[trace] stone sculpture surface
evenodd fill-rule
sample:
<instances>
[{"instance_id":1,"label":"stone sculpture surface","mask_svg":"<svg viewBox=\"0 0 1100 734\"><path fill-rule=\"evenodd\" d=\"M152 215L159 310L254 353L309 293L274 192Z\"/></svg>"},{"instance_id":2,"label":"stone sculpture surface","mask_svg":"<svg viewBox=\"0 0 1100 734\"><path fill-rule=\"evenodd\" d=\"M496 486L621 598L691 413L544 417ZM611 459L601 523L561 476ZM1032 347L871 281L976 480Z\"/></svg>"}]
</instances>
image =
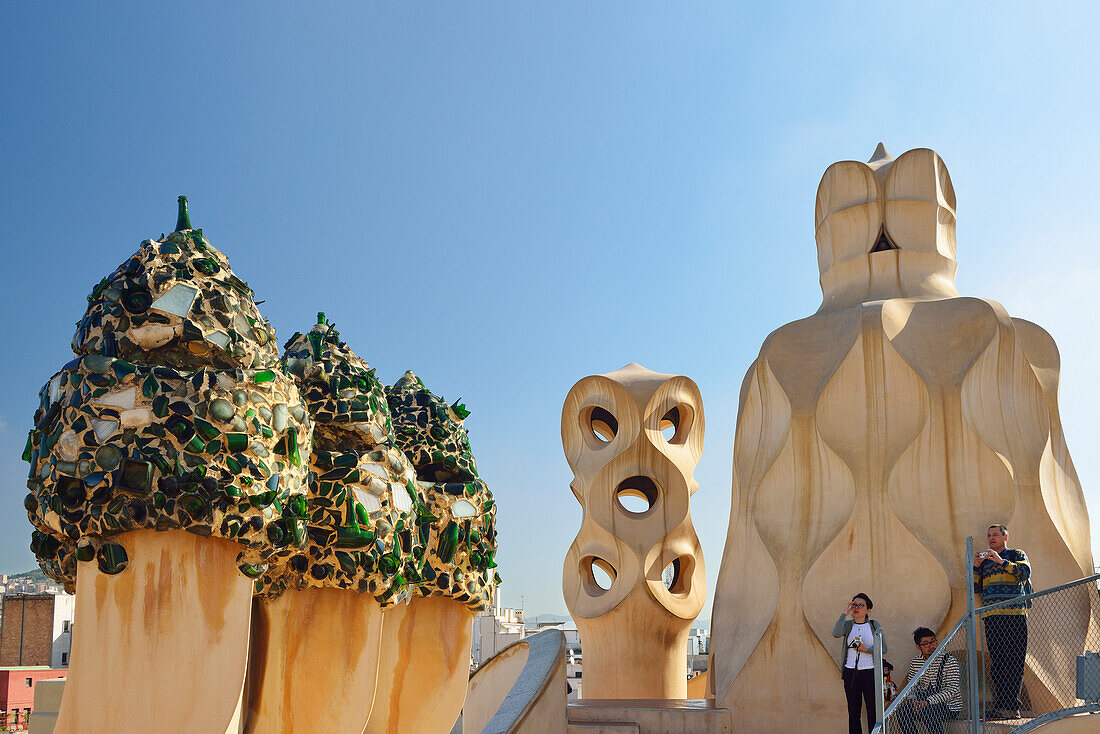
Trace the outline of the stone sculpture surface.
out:
<instances>
[{"instance_id":1,"label":"stone sculpture surface","mask_svg":"<svg viewBox=\"0 0 1100 734\"><path fill-rule=\"evenodd\" d=\"M253 579L273 564L285 563L305 539L305 486L312 425L294 382L277 369L273 330L257 311L250 287L233 273L225 256L190 224L183 196L176 231L164 239L144 241L139 250L94 288L72 344L77 356L44 386L25 454L32 467L26 506L33 526L32 548L45 572L76 591L76 614L85 630L74 635L70 677L57 722L58 733L143 725L151 718L185 730L230 731L240 725ZM179 671L208 670L206 678Z\"/></svg>"},{"instance_id":2,"label":"stone sculpture surface","mask_svg":"<svg viewBox=\"0 0 1100 734\"><path fill-rule=\"evenodd\" d=\"M382 643L380 676L375 706L364 734L395 734L408 731L447 731L461 711L468 680L473 615L491 604L493 587L500 581L495 572L495 503L484 482L479 478L463 422L469 413L461 403L449 404L426 388L416 375L408 371L387 392L397 444L411 460L427 503L425 539L428 550L422 573L423 583L416 586L412 601L387 609L384 615L385 635ZM421 631L432 630L432 637Z\"/></svg>"},{"instance_id":3,"label":"stone sculpture surface","mask_svg":"<svg viewBox=\"0 0 1100 734\"><path fill-rule=\"evenodd\" d=\"M1059 358L1054 342L1039 326L1011 316L995 301L960 296L955 288L955 194L944 162L932 150L914 149L895 159L880 146L868 164L846 160L828 167L818 188L815 223L823 302L817 313L772 332L743 381L737 416L730 525L714 603L711 676L718 703L733 709L736 728L752 731L812 732L844 728L844 703L830 630L839 610L854 593L865 590L875 601L875 614L897 646L919 624L944 631L965 613L970 568L963 557L967 535L982 536L990 523L1007 523L1013 539L1032 559L1036 589L1051 586L1093 573L1087 511L1060 425L1057 401ZM798 690L799 706L774 706L776 691ZM1080 622L1088 627L1090 611L1084 608ZM1033 639L1036 650L1052 641Z\"/></svg>"},{"instance_id":4,"label":"stone sculpture surface","mask_svg":"<svg viewBox=\"0 0 1100 734\"><path fill-rule=\"evenodd\" d=\"M687 377L659 374L632 363L614 372L584 378L571 388L563 407L561 433L567 460L575 475L570 487L584 510L582 526L566 557L563 573L563 590L566 603L579 628L584 648L584 698L686 698L685 646L691 623L702 608L706 588L703 555L689 515L689 498L697 488L693 473L703 448L704 414L697 386ZM611 581L605 589L597 581L598 570Z\"/></svg>"},{"instance_id":5,"label":"stone sculpture surface","mask_svg":"<svg viewBox=\"0 0 1100 734\"><path fill-rule=\"evenodd\" d=\"M150 720L163 732L290 732L307 725L350 734L392 730L402 715L419 731L447 731L457 716L465 694L471 615L490 604L495 587L495 500L477 473L464 426L465 406L442 402L410 372L388 390L323 317L307 334L295 333L280 360L272 326L258 313L251 289L233 273L225 256L191 226L183 196L175 232L149 241L94 288L72 344L76 356L44 386L23 458L31 464L26 510L33 525L32 548L45 572L76 593L80 631L73 636L73 662L55 731L144 731ZM380 714L372 717L376 686L386 696ZM385 611L401 603L390 624L393 639L386 638Z\"/></svg>"}]
</instances>

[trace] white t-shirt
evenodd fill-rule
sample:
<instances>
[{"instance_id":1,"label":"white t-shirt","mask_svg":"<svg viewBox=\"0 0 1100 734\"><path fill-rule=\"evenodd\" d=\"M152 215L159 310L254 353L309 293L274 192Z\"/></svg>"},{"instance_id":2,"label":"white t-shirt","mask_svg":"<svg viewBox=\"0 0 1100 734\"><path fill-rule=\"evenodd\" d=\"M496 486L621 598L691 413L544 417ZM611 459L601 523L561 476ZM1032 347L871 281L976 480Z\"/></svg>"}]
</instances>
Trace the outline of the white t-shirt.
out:
<instances>
[{"instance_id":1,"label":"white t-shirt","mask_svg":"<svg viewBox=\"0 0 1100 734\"><path fill-rule=\"evenodd\" d=\"M854 623L846 639L848 647L845 667L863 670L874 668L874 661L872 652L860 653L851 646L856 637L860 637L863 646L869 650L873 650L873 630L869 621L862 623Z\"/></svg>"}]
</instances>

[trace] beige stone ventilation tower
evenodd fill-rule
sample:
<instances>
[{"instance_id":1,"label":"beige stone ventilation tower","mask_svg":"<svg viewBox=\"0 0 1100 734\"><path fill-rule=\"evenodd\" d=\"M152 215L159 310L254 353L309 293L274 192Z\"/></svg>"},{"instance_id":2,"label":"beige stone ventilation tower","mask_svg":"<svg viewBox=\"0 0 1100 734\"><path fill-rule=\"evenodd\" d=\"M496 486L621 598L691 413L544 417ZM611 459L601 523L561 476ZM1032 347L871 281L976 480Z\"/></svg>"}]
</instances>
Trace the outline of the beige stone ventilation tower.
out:
<instances>
[{"instance_id":1,"label":"beige stone ventilation tower","mask_svg":"<svg viewBox=\"0 0 1100 734\"><path fill-rule=\"evenodd\" d=\"M964 615L972 568L963 560L967 535L981 540L991 522L1009 525L1012 545L1029 553L1038 590L1093 573L1087 510L1061 427L1057 399L1059 356L1052 338L1036 324L1010 316L993 300L959 296L955 288L955 195L946 167L935 151L916 148L894 159L880 146L868 164L844 160L827 168L818 190L815 220L823 302L816 314L781 327L768 337L742 384L736 425L730 524L714 602L711 675L718 705L733 710L735 731L795 733L844 730L846 715L839 677L838 647L830 632L843 605L858 591L871 595L893 653L907 650L907 634L919 625L944 632ZM1051 640L1037 629L1029 640L1029 670L1023 682L1034 695L1042 693L1044 649L1084 640ZM1073 633L1087 629L1091 610L1082 608ZM796 705L775 705L787 697Z\"/></svg>"},{"instance_id":2,"label":"beige stone ventilation tower","mask_svg":"<svg viewBox=\"0 0 1100 734\"><path fill-rule=\"evenodd\" d=\"M686 698L685 646L691 623L701 610L705 596L705 573L702 552L689 515L689 499L698 486L692 475L703 448L704 414L697 385L687 377L655 373L634 363L610 373L586 377L571 388L563 407L561 432L566 457L575 477L570 486L584 510L582 526L567 555L562 576L565 601L578 626L584 647L584 699Z\"/></svg>"}]
</instances>

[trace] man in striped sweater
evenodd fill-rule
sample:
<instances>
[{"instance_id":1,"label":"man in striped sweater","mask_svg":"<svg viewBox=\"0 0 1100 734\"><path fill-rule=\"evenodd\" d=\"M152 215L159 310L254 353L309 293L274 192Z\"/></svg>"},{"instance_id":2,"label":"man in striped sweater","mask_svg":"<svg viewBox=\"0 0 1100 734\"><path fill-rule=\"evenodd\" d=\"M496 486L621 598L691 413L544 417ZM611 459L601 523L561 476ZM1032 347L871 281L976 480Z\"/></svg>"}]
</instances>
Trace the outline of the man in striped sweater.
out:
<instances>
[{"instance_id":1,"label":"man in striped sweater","mask_svg":"<svg viewBox=\"0 0 1100 734\"><path fill-rule=\"evenodd\" d=\"M955 657L945 652L932 662L929 668L919 679L913 689L908 701L903 702L898 712L898 720L904 734L917 734L917 720L924 724L929 734L943 734L945 721L955 718L963 708L960 686L960 667ZM913 636L918 653L910 662L907 679L912 680L936 650L938 643L935 633L928 628L920 627L914 631Z\"/></svg>"},{"instance_id":2,"label":"man in striped sweater","mask_svg":"<svg viewBox=\"0 0 1100 734\"><path fill-rule=\"evenodd\" d=\"M1004 719L1019 719L1021 687L1028 639L1027 610L1028 604L1022 601L991 610L981 615L985 631L986 645L991 661L990 671L997 697L995 708L987 714L987 718ZM981 596L983 606L1025 596L1030 590L1031 566L1023 550L1007 548L1008 530L1003 524L990 525L987 531L989 550L975 553L973 565L974 591Z\"/></svg>"}]
</instances>

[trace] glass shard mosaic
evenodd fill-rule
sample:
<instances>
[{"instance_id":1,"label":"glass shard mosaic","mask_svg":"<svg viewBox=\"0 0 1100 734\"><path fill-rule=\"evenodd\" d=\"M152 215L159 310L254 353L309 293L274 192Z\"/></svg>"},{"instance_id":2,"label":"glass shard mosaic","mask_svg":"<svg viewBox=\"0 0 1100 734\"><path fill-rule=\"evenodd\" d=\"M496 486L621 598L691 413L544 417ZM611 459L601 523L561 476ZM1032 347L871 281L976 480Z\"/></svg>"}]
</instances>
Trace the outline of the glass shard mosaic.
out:
<instances>
[{"instance_id":1,"label":"glass shard mosaic","mask_svg":"<svg viewBox=\"0 0 1100 734\"><path fill-rule=\"evenodd\" d=\"M137 529L182 530L239 544L238 566L263 600L306 588L338 588L370 595L385 607L418 596L445 596L480 611L490 605L495 584L495 502L478 474L463 421L470 411L431 393L411 371L387 389L369 364L349 349L322 313L310 331L292 335L279 358L273 326L259 313L251 288L232 271L227 258L190 224L185 197L180 197L177 230L159 240L149 240L93 288L72 344L76 357L44 384L23 456L30 466L25 507L34 528L30 545L45 573L73 591L78 561L107 574L124 573L131 559L116 537Z\"/></svg>"}]
</instances>

